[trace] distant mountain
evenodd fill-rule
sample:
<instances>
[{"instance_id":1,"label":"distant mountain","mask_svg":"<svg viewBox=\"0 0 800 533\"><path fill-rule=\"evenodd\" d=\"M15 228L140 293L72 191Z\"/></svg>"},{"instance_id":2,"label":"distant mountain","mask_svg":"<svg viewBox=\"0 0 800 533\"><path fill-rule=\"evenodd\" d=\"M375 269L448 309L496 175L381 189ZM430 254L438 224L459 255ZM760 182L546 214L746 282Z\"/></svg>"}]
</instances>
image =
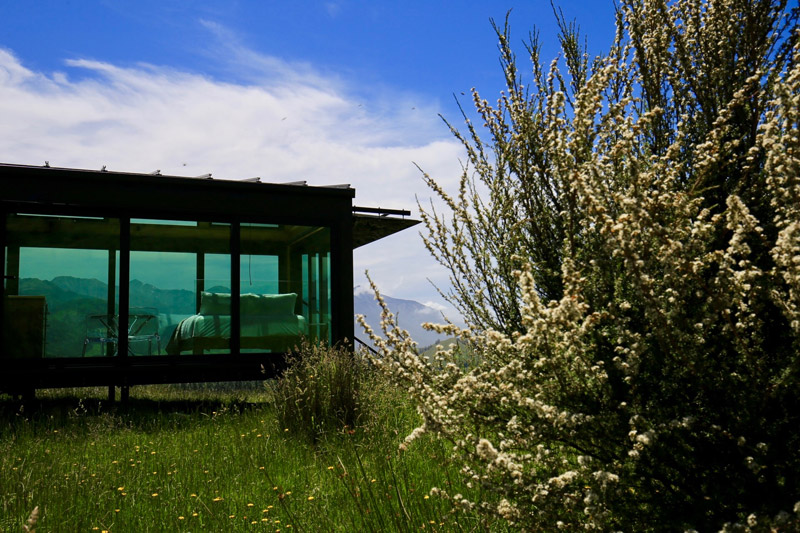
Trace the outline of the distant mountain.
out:
<instances>
[{"instance_id":1,"label":"distant mountain","mask_svg":"<svg viewBox=\"0 0 800 533\"><path fill-rule=\"evenodd\" d=\"M47 302L50 307L59 306L66 302L82 299L86 296L62 287L52 281L43 280L36 278L21 278L19 282L19 295L43 295L47 297Z\"/></svg>"},{"instance_id":2,"label":"distant mountain","mask_svg":"<svg viewBox=\"0 0 800 533\"><path fill-rule=\"evenodd\" d=\"M413 300L393 298L385 295L383 297L389 308L395 316L399 326L409 332L420 348L424 348L442 341L445 337L438 333L424 330L420 325L425 322L445 323L441 313L436 309ZM365 291L359 291L357 286L354 296L355 315L362 314L372 329L380 334L380 320L381 310L379 305L372 294ZM361 327L356 320L355 325L355 336L365 342L370 342Z\"/></svg>"},{"instance_id":3,"label":"distant mountain","mask_svg":"<svg viewBox=\"0 0 800 533\"><path fill-rule=\"evenodd\" d=\"M217 293L230 294L230 291L231 292L229 287L221 286L212 286L214 287L206 288L203 290L206 292L213 293Z\"/></svg>"},{"instance_id":4,"label":"distant mountain","mask_svg":"<svg viewBox=\"0 0 800 533\"><path fill-rule=\"evenodd\" d=\"M190 315L195 313L196 305L196 299L194 291L179 289L160 289L152 285L144 283L138 280L131 280L130 285L130 303L131 307L153 308L157 309L160 313L169 314L185 314Z\"/></svg>"},{"instance_id":5,"label":"distant mountain","mask_svg":"<svg viewBox=\"0 0 800 533\"><path fill-rule=\"evenodd\" d=\"M79 295L106 300L108 296L108 288L107 284L95 278L90 279L82 278L78 278L70 276L59 276L54 278L50 283L65 291L71 292Z\"/></svg>"},{"instance_id":6,"label":"distant mountain","mask_svg":"<svg viewBox=\"0 0 800 533\"><path fill-rule=\"evenodd\" d=\"M47 296L49 305L62 302L86 297L106 301L108 297L108 287L106 283L96 279L79 278L68 276L59 276L50 281L44 281L36 279L21 279L20 294L39 294ZM194 314L196 303L194 292L186 290L164 290L135 279L130 282L130 307L141 307L156 308L160 313L171 314ZM117 288L117 297L119 292Z\"/></svg>"}]
</instances>

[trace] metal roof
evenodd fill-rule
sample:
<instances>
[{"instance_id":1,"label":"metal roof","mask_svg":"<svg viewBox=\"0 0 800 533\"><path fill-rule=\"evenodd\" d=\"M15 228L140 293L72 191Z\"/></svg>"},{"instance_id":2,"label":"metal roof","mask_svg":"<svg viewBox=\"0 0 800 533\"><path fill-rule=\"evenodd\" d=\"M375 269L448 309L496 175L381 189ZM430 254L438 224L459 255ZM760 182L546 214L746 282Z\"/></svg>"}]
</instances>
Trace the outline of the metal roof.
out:
<instances>
[{"instance_id":1,"label":"metal roof","mask_svg":"<svg viewBox=\"0 0 800 533\"><path fill-rule=\"evenodd\" d=\"M373 242L420 223L410 217L411 212L402 210L352 206L355 190L348 184L312 186L305 181L282 183L263 182L260 177L241 180L218 179L209 174L198 176L162 175L159 169L150 173L112 172L104 166L97 170L54 167L47 163L43 166L19 165L0 163L0 201L49 206L58 206L99 211L112 209L122 215L150 211L180 218L203 217L231 217L245 219L256 217L294 218L294 223L325 225L327 220L341 221L346 212L350 211L353 222L353 249Z\"/></svg>"}]
</instances>

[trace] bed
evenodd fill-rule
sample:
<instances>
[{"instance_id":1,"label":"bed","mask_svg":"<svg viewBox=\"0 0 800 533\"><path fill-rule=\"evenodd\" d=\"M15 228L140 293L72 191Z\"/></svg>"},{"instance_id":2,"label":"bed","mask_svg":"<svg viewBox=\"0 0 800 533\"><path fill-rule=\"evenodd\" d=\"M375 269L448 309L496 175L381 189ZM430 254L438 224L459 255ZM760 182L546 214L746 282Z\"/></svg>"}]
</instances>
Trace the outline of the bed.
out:
<instances>
[{"instance_id":1,"label":"bed","mask_svg":"<svg viewBox=\"0 0 800 533\"><path fill-rule=\"evenodd\" d=\"M295 314L296 292L276 295L244 294L240 296L241 322L240 346L242 350L257 350L275 352L284 352L299 344L301 338L308 335L308 327L305 317ZM202 292L200 312L179 322L165 348L167 354L176 355L186 352L198 354L211 350L229 350L231 334L231 294Z\"/></svg>"}]
</instances>

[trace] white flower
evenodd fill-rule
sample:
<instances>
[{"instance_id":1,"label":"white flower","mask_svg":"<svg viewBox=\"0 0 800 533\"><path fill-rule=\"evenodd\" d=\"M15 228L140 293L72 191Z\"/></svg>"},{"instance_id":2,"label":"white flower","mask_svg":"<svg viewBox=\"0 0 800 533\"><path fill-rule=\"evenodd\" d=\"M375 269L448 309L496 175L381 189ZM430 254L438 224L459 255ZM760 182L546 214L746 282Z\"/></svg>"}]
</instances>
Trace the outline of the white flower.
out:
<instances>
[{"instance_id":1,"label":"white flower","mask_svg":"<svg viewBox=\"0 0 800 533\"><path fill-rule=\"evenodd\" d=\"M513 506L508 500L504 498L498 503L497 508L497 512L499 515L507 520L512 520L517 517L518 513L516 507Z\"/></svg>"},{"instance_id":2,"label":"white flower","mask_svg":"<svg viewBox=\"0 0 800 533\"><path fill-rule=\"evenodd\" d=\"M478 456L485 460L489 461L493 461L498 455L497 451L494 447L491 442L486 439L480 439L477 445L476 450Z\"/></svg>"}]
</instances>

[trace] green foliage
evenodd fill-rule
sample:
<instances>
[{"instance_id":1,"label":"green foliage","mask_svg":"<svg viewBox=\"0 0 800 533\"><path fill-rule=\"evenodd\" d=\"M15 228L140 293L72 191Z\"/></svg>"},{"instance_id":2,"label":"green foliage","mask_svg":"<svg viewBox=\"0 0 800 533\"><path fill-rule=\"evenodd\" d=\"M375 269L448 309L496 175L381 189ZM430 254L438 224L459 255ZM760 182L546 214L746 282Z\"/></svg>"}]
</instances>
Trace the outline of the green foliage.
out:
<instances>
[{"instance_id":1,"label":"green foliage","mask_svg":"<svg viewBox=\"0 0 800 533\"><path fill-rule=\"evenodd\" d=\"M576 26L559 19L566 72L554 61L547 72L540 64L538 41L528 43L533 75L524 85L511 48L508 26L497 28L507 88L494 107L474 92L474 104L483 125L467 122L466 135L453 128L469 156L455 197L425 176L446 207L424 213L427 249L451 272L452 289L447 295L473 326L428 326L472 344L480 364L466 369L457 363L455 350L440 349L432 359L419 357L412 341L396 327L388 308L384 313L384 339L373 338L382 355L374 363L412 395L425 420L408 440L430 431L450 440L466 480L496 495L493 502L453 497L461 508L475 508L531 530L582 529L640 531L767 527L800 501L800 235L800 10L781 1L623 0L619 9L616 41L607 54L590 61L580 46Z\"/></svg>"},{"instance_id":2,"label":"green foliage","mask_svg":"<svg viewBox=\"0 0 800 533\"><path fill-rule=\"evenodd\" d=\"M280 378L268 384L268 389L273 402L279 425L288 431L315 439L326 432L339 431L357 426L368 414L370 396L367 391L375 380L364 358L343 347L330 347L325 345L304 343L291 360L287 369Z\"/></svg>"},{"instance_id":3,"label":"green foliage","mask_svg":"<svg viewBox=\"0 0 800 533\"><path fill-rule=\"evenodd\" d=\"M477 515L454 514L448 502L428 494L428 487L439 484L480 499L482 493L461 483L442 443L430 438L406 453L390 452L419 419L402 392L383 387L370 423L359 427L352 433L333 433L311 445L305 435L296 435L279 426L268 395L263 388L147 386L132 388L129 406L107 405L104 388L38 391L36 404L24 408L0 395L0 531L22 531L25 524L39 531L256 531L488 531Z\"/></svg>"}]
</instances>

